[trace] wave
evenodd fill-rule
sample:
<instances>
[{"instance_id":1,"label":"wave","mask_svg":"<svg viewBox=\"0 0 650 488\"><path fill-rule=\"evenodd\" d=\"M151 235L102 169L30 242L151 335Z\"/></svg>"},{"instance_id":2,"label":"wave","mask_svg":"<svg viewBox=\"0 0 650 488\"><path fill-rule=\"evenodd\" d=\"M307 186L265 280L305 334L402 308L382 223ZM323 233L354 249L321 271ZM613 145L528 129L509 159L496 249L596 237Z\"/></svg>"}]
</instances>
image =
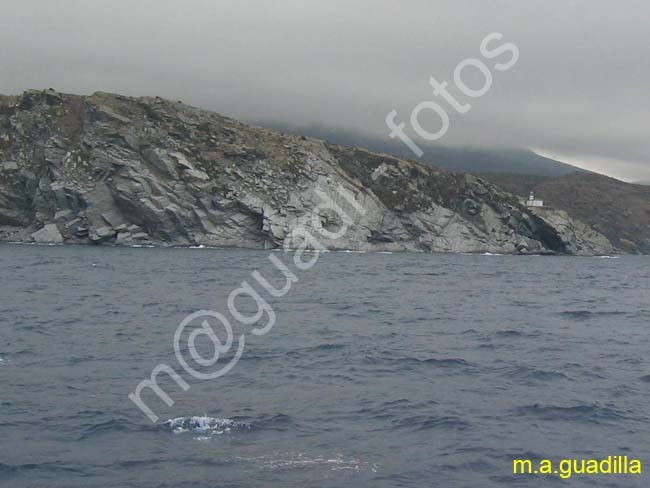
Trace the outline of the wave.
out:
<instances>
[{"instance_id":1,"label":"wave","mask_svg":"<svg viewBox=\"0 0 650 488\"><path fill-rule=\"evenodd\" d=\"M436 358L430 358L422 359L413 357L391 358L381 357L370 355L366 355L364 358L364 362L371 364L385 363L389 364L406 365L404 366L413 365L431 365L439 367L473 367L474 365L461 358L444 358L440 359Z\"/></svg>"},{"instance_id":2,"label":"wave","mask_svg":"<svg viewBox=\"0 0 650 488\"><path fill-rule=\"evenodd\" d=\"M117 432L125 432L139 430L143 430L142 426L133 423L123 419L112 419L104 422L93 424L87 424L80 426L84 429L82 433L78 438L80 441L110 433ZM98 414L91 411L85 411L75 415L75 417L84 416L92 416Z\"/></svg>"},{"instance_id":3,"label":"wave","mask_svg":"<svg viewBox=\"0 0 650 488\"><path fill-rule=\"evenodd\" d=\"M63 465L55 462L33 463L17 464L5 464L0 462L0 474L9 475L13 475L24 474L24 472L37 471L44 471L49 474L53 473L63 473L77 475L85 475L85 470L75 467Z\"/></svg>"},{"instance_id":4,"label":"wave","mask_svg":"<svg viewBox=\"0 0 650 488\"><path fill-rule=\"evenodd\" d=\"M560 316L575 320L586 320L601 316L614 316L625 315L627 312L619 311L611 311L595 312L588 310L574 310L570 311L564 311L559 313Z\"/></svg>"},{"instance_id":5,"label":"wave","mask_svg":"<svg viewBox=\"0 0 650 488\"><path fill-rule=\"evenodd\" d=\"M524 333L520 331L508 329L509 330L501 330L498 331L493 334L499 337L519 337L524 335Z\"/></svg>"},{"instance_id":6,"label":"wave","mask_svg":"<svg viewBox=\"0 0 650 488\"><path fill-rule=\"evenodd\" d=\"M305 453L283 453L270 456L247 457L239 456L230 459L236 462L252 463L266 469L277 470L284 470L316 468L327 468L332 471L342 471L369 472L376 473L381 465L368 462L356 458L346 457L342 454L338 454L326 456L320 455L310 456Z\"/></svg>"},{"instance_id":7,"label":"wave","mask_svg":"<svg viewBox=\"0 0 650 488\"><path fill-rule=\"evenodd\" d=\"M403 276L433 276L437 277L442 276L447 276L448 274L449 273L443 271L441 272L404 272L400 274Z\"/></svg>"},{"instance_id":8,"label":"wave","mask_svg":"<svg viewBox=\"0 0 650 488\"><path fill-rule=\"evenodd\" d=\"M562 380L570 380L572 381L570 377L563 373L559 371L550 371L538 369L539 370L533 370L527 373L526 377L533 379L545 381L549 381L561 379Z\"/></svg>"},{"instance_id":9,"label":"wave","mask_svg":"<svg viewBox=\"0 0 650 488\"><path fill-rule=\"evenodd\" d=\"M311 360L318 359L326 362L331 361L338 361L341 354L336 352L345 350L349 347L343 344L326 343L322 344L316 345L288 351L284 355L291 358L310 358Z\"/></svg>"},{"instance_id":10,"label":"wave","mask_svg":"<svg viewBox=\"0 0 650 488\"><path fill-rule=\"evenodd\" d=\"M465 430L471 427L469 422L457 416L432 416L418 415L392 421L395 428L410 428L416 430L442 429L461 430Z\"/></svg>"},{"instance_id":11,"label":"wave","mask_svg":"<svg viewBox=\"0 0 650 488\"><path fill-rule=\"evenodd\" d=\"M161 424L163 428L177 434L188 432L198 433L211 436L230 433L234 430L250 430L252 426L246 423L227 418L217 418L206 416L195 416L191 417L181 417L167 420Z\"/></svg>"},{"instance_id":12,"label":"wave","mask_svg":"<svg viewBox=\"0 0 650 488\"><path fill-rule=\"evenodd\" d=\"M562 379L563 380L571 380L571 378L562 372L555 370L547 370L526 366L519 366L513 368L505 373L505 376L512 378L523 378L544 381L549 381Z\"/></svg>"},{"instance_id":13,"label":"wave","mask_svg":"<svg viewBox=\"0 0 650 488\"><path fill-rule=\"evenodd\" d=\"M433 400L415 403L403 398L397 400L389 401L378 404L363 407L354 411L351 415L356 419L359 415L365 418L384 419L390 419L394 423L399 422L408 412L429 410L439 403Z\"/></svg>"},{"instance_id":14,"label":"wave","mask_svg":"<svg viewBox=\"0 0 650 488\"><path fill-rule=\"evenodd\" d=\"M293 421L291 417L285 414L279 413L281 414L267 414L261 415L253 419L243 419L250 420L247 424L249 429L253 428L262 430L283 431L289 430Z\"/></svg>"},{"instance_id":15,"label":"wave","mask_svg":"<svg viewBox=\"0 0 650 488\"><path fill-rule=\"evenodd\" d=\"M348 346L341 344L325 343L319 345L306 348L302 351L309 351L313 352L318 351L322 351L339 350L344 349Z\"/></svg>"},{"instance_id":16,"label":"wave","mask_svg":"<svg viewBox=\"0 0 650 488\"><path fill-rule=\"evenodd\" d=\"M537 404L516 408L516 414L523 417L528 416L535 417L542 420L546 420L555 421L559 420L583 422L590 423L597 423L608 420L618 420L626 418L621 412L616 409L608 407L604 407L594 404L583 404L574 406L566 407L550 405L546 406Z\"/></svg>"},{"instance_id":17,"label":"wave","mask_svg":"<svg viewBox=\"0 0 650 488\"><path fill-rule=\"evenodd\" d=\"M442 367L467 366L474 366L466 360L459 358L451 358L439 359L435 358L421 359L416 358L415 361L426 364L430 364Z\"/></svg>"},{"instance_id":18,"label":"wave","mask_svg":"<svg viewBox=\"0 0 650 488\"><path fill-rule=\"evenodd\" d=\"M526 376L530 378L535 379L546 381L560 379L570 379L568 376L561 372L557 371L535 370L528 372Z\"/></svg>"}]
</instances>

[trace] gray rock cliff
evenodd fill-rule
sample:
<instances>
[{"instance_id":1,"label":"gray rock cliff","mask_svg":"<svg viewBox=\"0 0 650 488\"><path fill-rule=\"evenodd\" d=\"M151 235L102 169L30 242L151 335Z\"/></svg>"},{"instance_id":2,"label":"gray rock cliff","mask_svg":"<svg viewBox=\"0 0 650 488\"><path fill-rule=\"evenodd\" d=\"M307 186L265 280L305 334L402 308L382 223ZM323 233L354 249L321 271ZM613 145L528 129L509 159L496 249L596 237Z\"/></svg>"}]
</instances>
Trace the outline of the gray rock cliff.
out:
<instances>
[{"instance_id":1,"label":"gray rock cliff","mask_svg":"<svg viewBox=\"0 0 650 488\"><path fill-rule=\"evenodd\" d=\"M477 177L438 170L418 163L246 125L218 114L158 98L132 98L98 92L86 97L44 91L28 91L17 97L0 97L0 241L134 245L195 245L261 248L312 246L294 230L301 228L317 234L320 245L330 249L455 252L604 254L613 252L608 239L564 214L539 215L524 207L518 199ZM343 210L347 220L331 208Z\"/></svg>"}]
</instances>

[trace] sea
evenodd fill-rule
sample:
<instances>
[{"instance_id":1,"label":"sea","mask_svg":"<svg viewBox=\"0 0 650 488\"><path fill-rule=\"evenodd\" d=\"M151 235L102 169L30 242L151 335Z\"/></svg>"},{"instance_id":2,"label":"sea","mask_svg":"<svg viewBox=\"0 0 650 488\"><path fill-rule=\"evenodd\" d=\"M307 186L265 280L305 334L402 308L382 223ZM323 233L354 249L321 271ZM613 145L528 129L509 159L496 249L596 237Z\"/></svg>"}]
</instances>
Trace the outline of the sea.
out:
<instances>
[{"instance_id":1,"label":"sea","mask_svg":"<svg viewBox=\"0 0 650 488\"><path fill-rule=\"evenodd\" d=\"M334 252L306 254L254 250L8 245L0 245L0 487L274 488L405 487L648 487L650 456L650 256L576 257ZM513 460L605 459L610 456L623 456L643 462L643 475L573 474L569 480L558 475L513 474ZM143 387L140 397L156 418L156 423L128 396L154 373L162 395ZM232 294L245 282L259 295ZM275 291L275 297L254 278L255 270ZM292 280L277 267L281 261Z\"/></svg>"}]
</instances>

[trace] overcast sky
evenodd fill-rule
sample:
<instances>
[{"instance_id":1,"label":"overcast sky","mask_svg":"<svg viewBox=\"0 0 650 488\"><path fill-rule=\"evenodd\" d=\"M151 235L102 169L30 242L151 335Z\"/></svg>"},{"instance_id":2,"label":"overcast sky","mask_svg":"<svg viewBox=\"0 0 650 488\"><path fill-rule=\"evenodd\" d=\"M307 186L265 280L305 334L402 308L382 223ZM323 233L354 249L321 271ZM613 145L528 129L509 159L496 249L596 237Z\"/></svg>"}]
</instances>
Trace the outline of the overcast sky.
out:
<instances>
[{"instance_id":1,"label":"overcast sky","mask_svg":"<svg viewBox=\"0 0 650 488\"><path fill-rule=\"evenodd\" d=\"M392 109L398 110L398 121L409 120L411 111L420 101L435 100L428 78L450 82L449 90L462 101L471 101L473 108L465 115L451 113L450 131L438 142L451 145L526 147L628 180L650 179L650 60L650 3L644 0L525 0L401 0L110 0L59 0L55 1L3 0L0 21L0 93L17 94L28 88L53 88L65 92L87 94L101 90L133 95L157 95L208 108L239 119L277 121L295 125L319 124L388 136L384 118ZM454 67L467 57L485 61L493 77L492 88L482 97L471 100L459 93L453 83ZM478 49L483 38L494 31L505 36L493 46L510 41L520 49L519 62L506 72L494 70L494 64L509 57L485 60ZM483 81L467 71L467 84L476 89ZM436 131L434 118L422 117L423 125Z\"/></svg>"}]
</instances>

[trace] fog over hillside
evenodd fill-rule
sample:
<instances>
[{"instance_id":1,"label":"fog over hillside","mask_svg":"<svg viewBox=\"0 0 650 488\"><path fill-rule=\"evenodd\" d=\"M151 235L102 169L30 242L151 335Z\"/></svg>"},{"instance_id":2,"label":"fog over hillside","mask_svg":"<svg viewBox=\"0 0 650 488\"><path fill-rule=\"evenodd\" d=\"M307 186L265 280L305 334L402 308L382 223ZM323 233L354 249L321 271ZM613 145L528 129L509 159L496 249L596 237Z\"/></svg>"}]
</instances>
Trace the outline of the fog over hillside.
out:
<instances>
[{"instance_id":1,"label":"fog over hillside","mask_svg":"<svg viewBox=\"0 0 650 488\"><path fill-rule=\"evenodd\" d=\"M510 173L547 176L551 177L562 176L576 172L586 172L584 169L542 156L530 150L517 148L491 148L451 147L438 144L421 144L425 154L418 160L431 165L457 172L483 173L487 172ZM406 146L399 141L377 136L369 136L353 130L334 129L316 125L301 127L295 127L275 122L257 122L262 126L293 134L304 135L351 147L359 147L374 151L408 159L418 159Z\"/></svg>"},{"instance_id":2,"label":"fog over hillside","mask_svg":"<svg viewBox=\"0 0 650 488\"><path fill-rule=\"evenodd\" d=\"M406 8L402 3L385 0L358 0L354 5L342 0L323 2L299 0L244 2L233 0L195 0L178 9L178 3L151 0L99 2L64 0L53 2L24 2L5 0L0 21L0 40L4 46L0 77L0 93L17 94L28 88L54 88L63 92L89 94L99 90L130 95L157 95L213 110L245 121L272 120L299 127L320 124L388 140L385 116L394 109L413 137L409 116L416 105L435 99L449 112L450 127L440 144L460 147L536 149L561 160L581 162L580 166L626 180L650 180L648 136L650 68L646 62L650 37L647 26L650 4L640 0L613 3L602 0L549 1L411 1ZM466 59L484 60L493 78L489 92L477 99L464 98L454 80L454 69ZM508 53L489 60L480 54L481 40L498 31L504 39L492 42L492 50L506 42L516 45L520 54L517 62L510 70L499 72L494 65L508 61ZM471 112L459 114L433 92L429 78L449 83L448 90L461 103L472 102ZM464 72L466 85L479 88L484 80L474 67ZM439 121L423 117L422 123L432 128Z\"/></svg>"}]
</instances>

